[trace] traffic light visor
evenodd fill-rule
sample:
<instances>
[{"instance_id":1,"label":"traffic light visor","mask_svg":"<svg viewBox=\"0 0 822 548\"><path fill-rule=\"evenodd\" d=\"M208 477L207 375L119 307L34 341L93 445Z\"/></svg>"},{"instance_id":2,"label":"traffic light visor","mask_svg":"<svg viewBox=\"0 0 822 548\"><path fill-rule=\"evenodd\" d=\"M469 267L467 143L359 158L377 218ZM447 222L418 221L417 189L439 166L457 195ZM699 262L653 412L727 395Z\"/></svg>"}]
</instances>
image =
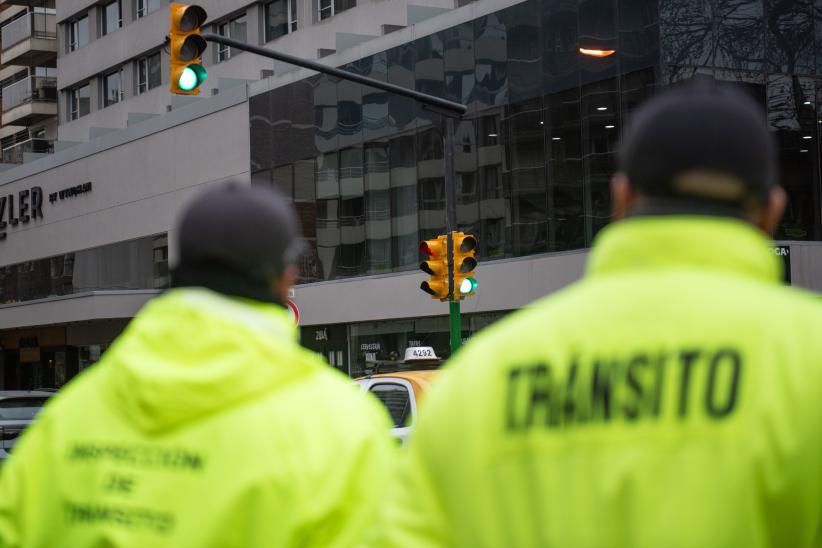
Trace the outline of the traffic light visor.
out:
<instances>
[{"instance_id":1,"label":"traffic light visor","mask_svg":"<svg viewBox=\"0 0 822 548\"><path fill-rule=\"evenodd\" d=\"M191 32L201 27L207 18L207 13L202 7L195 5L188 5L173 3L171 7L172 29L177 29L182 32Z\"/></svg>"},{"instance_id":2,"label":"traffic light visor","mask_svg":"<svg viewBox=\"0 0 822 548\"><path fill-rule=\"evenodd\" d=\"M200 57L207 47L207 41L198 34L192 34L184 38L181 43L172 43L172 47L177 47L177 56L180 61L190 61Z\"/></svg>"},{"instance_id":3,"label":"traffic light visor","mask_svg":"<svg viewBox=\"0 0 822 548\"><path fill-rule=\"evenodd\" d=\"M459 244L459 251L465 253L469 252L477 248L477 241L475 237L470 235L465 235L462 239Z\"/></svg>"},{"instance_id":4,"label":"traffic light visor","mask_svg":"<svg viewBox=\"0 0 822 548\"><path fill-rule=\"evenodd\" d=\"M178 84L181 90L188 91L195 89L207 78L207 73L201 65L193 64L185 67L182 71L179 78Z\"/></svg>"}]
</instances>

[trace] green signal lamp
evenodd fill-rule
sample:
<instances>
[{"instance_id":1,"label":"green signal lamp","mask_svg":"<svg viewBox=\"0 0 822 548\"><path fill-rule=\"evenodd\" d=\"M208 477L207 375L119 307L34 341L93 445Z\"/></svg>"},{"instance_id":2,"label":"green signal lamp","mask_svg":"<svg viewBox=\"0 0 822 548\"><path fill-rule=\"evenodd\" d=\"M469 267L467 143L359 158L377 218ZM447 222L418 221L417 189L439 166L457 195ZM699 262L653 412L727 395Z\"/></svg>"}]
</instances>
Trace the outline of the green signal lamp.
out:
<instances>
[{"instance_id":1,"label":"green signal lamp","mask_svg":"<svg viewBox=\"0 0 822 548\"><path fill-rule=\"evenodd\" d=\"M202 65L196 64L191 64L184 68L181 73L178 81L178 85L181 90L188 91L194 90L204 82L208 76L207 72Z\"/></svg>"},{"instance_id":2,"label":"green signal lamp","mask_svg":"<svg viewBox=\"0 0 822 548\"><path fill-rule=\"evenodd\" d=\"M472 293L477 289L478 285L477 280L471 277L467 277L460 282L459 289L460 294L464 295L468 295Z\"/></svg>"}]
</instances>

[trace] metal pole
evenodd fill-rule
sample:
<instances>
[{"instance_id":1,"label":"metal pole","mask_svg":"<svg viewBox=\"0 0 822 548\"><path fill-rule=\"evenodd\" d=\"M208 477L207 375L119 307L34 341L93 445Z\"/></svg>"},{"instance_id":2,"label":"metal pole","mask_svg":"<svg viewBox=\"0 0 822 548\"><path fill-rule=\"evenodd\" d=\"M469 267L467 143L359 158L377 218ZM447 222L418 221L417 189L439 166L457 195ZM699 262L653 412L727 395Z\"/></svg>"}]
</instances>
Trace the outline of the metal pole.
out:
<instances>
[{"instance_id":1,"label":"metal pole","mask_svg":"<svg viewBox=\"0 0 822 548\"><path fill-rule=\"evenodd\" d=\"M453 234L456 230L457 225L454 157L454 118L445 116L445 133L443 139L444 151L444 177L446 204L446 217L445 221L447 238L448 269L449 305L449 320L450 344L452 356L459 349L461 342L461 328L460 305L455 284L454 275Z\"/></svg>"},{"instance_id":2,"label":"metal pole","mask_svg":"<svg viewBox=\"0 0 822 548\"><path fill-rule=\"evenodd\" d=\"M340 69L272 50L256 46L211 33L204 33L200 36L207 41L218 43L305 68L347 80L357 82L368 86L411 98L436 109L447 116L462 116L468 111L466 106L443 98L423 93Z\"/></svg>"}]
</instances>

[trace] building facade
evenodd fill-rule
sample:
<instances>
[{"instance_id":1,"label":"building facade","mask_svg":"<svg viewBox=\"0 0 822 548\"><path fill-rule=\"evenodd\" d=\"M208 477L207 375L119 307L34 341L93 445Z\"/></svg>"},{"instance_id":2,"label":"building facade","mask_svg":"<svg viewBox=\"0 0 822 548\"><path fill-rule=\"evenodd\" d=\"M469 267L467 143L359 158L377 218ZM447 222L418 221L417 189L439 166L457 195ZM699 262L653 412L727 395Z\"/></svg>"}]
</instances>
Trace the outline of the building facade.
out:
<instances>
[{"instance_id":1,"label":"building facade","mask_svg":"<svg viewBox=\"0 0 822 548\"><path fill-rule=\"evenodd\" d=\"M405 98L297 69L256 65L265 62L210 47L217 91L195 101L171 101L163 86L60 124L61 138L86 141L0 174L0 192L15 211L0 224L0 323L4 387L57 386L97 358L140 306L168 284L168 267L175 261L174 224L177 213L200 189L232 179L279 188L295 201L308 249L300 261L301 280L293 299L299 308L303 345L323 354L331 364L356 377L374 360L390 359L410 345L431 345L443 358L448 355L447 306L420 292L419 242L445 231L443 118ZM310 49L329 64L467 104L469 113L454 126L458 227L479 237L478 294L464 301L463 337L467 337L511 311L565 286L582 276L587 249L611 215L608 187L621 128L636 106L659 89L693 77L735 82L762 103L779 144L781 179L791 201L773 250L785 259L787 282L822 291L822 213L819 135L822 118L822 2L755 0L481 0L463 6L433 7L424 13L404 3L406 23L380 29L383 35L356 41L340 30L333 38L348 47ZM109 61L87 60L65 60L74 72L57 80L62 94L91 77L90 103L99 105ZM251 83L219 76L221 63L242 62ZM123 74L138 74L146 50L133 48L134 62ZM309 34L325 25L321 2ZM119 117L122 124L115 132L98 121ZM243 13L265 14L266 6L255 5ZM58 33L67 19L58 4Z\"/></svg>"}]
</instances>

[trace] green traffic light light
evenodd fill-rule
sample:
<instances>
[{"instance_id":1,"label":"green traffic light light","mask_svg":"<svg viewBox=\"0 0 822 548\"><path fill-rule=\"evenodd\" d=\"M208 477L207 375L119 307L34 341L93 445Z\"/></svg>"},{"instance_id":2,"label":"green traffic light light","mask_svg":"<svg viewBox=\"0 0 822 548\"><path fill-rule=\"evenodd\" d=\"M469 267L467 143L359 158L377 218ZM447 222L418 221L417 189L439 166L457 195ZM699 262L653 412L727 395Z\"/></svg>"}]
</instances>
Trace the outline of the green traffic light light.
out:
<instances>
[{"instance_id":1,"label":"green traffic light light","mask_svg":"<svg viewBox=\"0 0 822 548\"><path fill-rule=\"evenodd\" d=\"M464 295L470 294L475 291L478 285L477 281L473 278L468 277L462 280L459 287L459 292Z\"/></svg>"},{"instance_id":2,"label":"green traffic light light","mask_svg":"<svg viewBox=\"0 0 822 548\"><path fill-rule=\"evenodd\" d=\"M184 68L181 74L178 82L179 88L185 91L190 91L201 85L203 81L207 78L207 73L201 65L193 64Z\"/></svg>"}]
</instances>

